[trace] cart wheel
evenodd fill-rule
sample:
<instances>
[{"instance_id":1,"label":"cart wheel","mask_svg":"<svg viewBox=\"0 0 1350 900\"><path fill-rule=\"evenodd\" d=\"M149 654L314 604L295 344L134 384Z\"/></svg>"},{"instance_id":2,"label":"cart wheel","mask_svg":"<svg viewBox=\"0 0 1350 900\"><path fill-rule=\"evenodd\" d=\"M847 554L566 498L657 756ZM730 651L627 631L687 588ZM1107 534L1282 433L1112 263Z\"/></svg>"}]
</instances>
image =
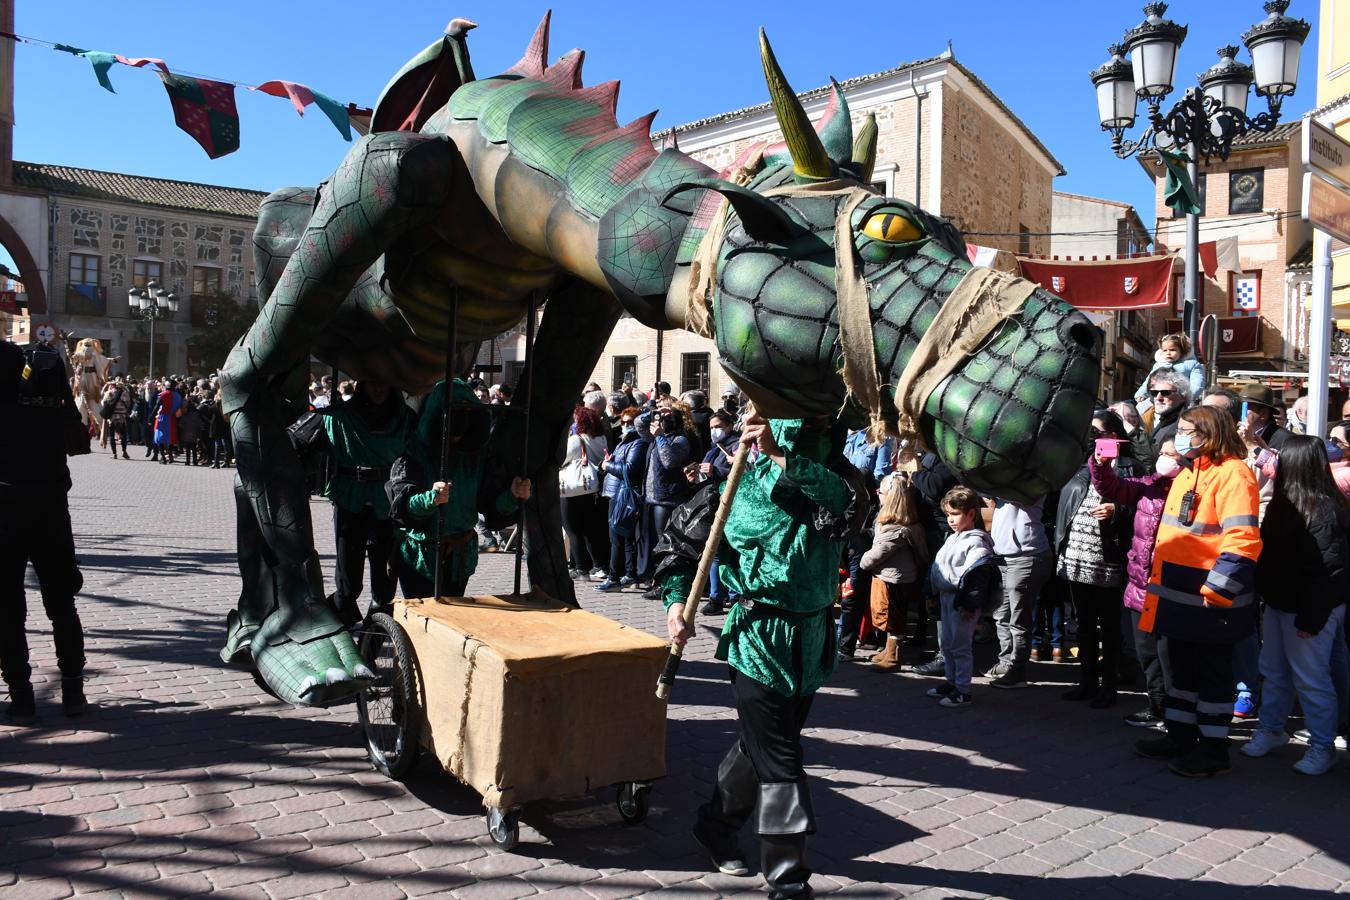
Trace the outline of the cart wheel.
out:
<instances>
[{"instance_id":1,"label":"cart wheel","mask_svg":"<svg viewBox=\"0 0 1350 900\"><path fill-rule=\"evenodd\" d=\"M486 817L488 835L492 841L504 851L509 852L517 846L519 839L519 813L515 811L509 811L505 812L497 808L490 808Z\"/></svg>"},{"instance_id":2,"label":"cart wheel","mask_svg":"<svg viewBox=\"0 0 1350 900\"><path fill-rule=\"evenodd\" d=\"M639 783L624 783L618 786L617 797L617 806L621 817L627 825L637 825L644 821L649 811L649 797L650 785Z\"/></svg>"},{"instance_id":3,"label":"cart wheel","mask_svg":"<svg viewBox=\"0 0 1350 900\"><path fill-rule=\"evenodd\" d=\"M364 731L369 759L376 769L390 778L399 779L413 767L419 751L418 740L419 721L411 651L401 627L386 613L373 613L365 621L359 643L360 652L376 676L373 684L357 698L358 717Z\"/></svg>"}]
</instances>

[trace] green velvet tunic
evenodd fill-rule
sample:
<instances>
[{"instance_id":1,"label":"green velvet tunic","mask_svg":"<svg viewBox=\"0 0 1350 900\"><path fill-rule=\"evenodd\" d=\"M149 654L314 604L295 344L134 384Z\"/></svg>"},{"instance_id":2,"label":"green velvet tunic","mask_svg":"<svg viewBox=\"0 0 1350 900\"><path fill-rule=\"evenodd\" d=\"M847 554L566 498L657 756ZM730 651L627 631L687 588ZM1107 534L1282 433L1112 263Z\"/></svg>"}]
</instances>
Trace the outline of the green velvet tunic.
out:
<instances>
[{"instance_id":1,"label":"green velvet tunic","mask_svg":"<svg viewBox=\"0 0 1350 900\"><path fill-rule=\"evenodd\" d=\"M826 432L803 430L801 420L770 420L770 428L784 455L786 469L762 455L747 467L726 523L720 555L719 576L729 592L754 603L754 610L735 603L731 607L715 654L739 672L786 696L814 693L828 678L837 663L834 652L826 652L831 608L838 594L838 568L843 546L817 532L811 523L817 506L841 516L848 508L851 493L844 479L823 464L829 451ZM683 574L666 579L662 585L665 604L685 601L690 587L691 576Z\"/></svg>"},{"instance_id":2,"label":"green velvet tunic","mask_svg":"<svg viewBox=\"0 0 1350 900\"><path fill-rule=\"evenodd\" d=\"M338 467L388 467L405 452L412 438L415 419L411 411L400 402L397 415L387 428L379 432L372 431L370 424L355 412L349 401L335 406L322 418L331 454ZM353 477L336 474L327 484L323 494L335 505L349 512L358 513L370 505L379 521L389 518L389 505L384 481L361 481Z\"/></svg>"}]
</instances>

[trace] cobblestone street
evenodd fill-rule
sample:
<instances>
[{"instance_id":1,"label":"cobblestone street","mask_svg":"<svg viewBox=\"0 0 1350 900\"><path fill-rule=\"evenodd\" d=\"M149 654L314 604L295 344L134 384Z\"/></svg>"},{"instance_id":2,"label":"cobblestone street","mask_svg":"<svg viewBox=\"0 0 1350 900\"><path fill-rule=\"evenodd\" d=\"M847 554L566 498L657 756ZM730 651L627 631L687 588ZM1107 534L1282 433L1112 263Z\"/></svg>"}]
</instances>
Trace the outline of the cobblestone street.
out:
<instances>
[{"instance_id":1,"label":"cobblestone street","mask_svg":"<svg viewBox=\"0 0 1350 900\"><path fill-rule=\"evenodd\" d=\"M152 465L133 447L131 461L112 461L105 452L74 460L71 504L85 584L79 603L88 638L90 714L80 720L63 719L49 629L30 584L29 619L41 716L36 728L0 727L0 895L24 899L78 895L174 897L213 892L229 897L497 897L762 896L762 879L714 875L688 835L695 809L732 737L734 717L708 625L692 645L669 709L668 777L655 785L649 819L635 828L621 823L612 790L526 807L517 851L502 854L486 836L479 798L424 758L406 785L387 781L367 763L353 705L329 710L290 708L264 695L248 672L219 663L226 613L235 603L233 472ZM1261 761L1234 754L1230 776L1191 782L1131 753L1140 732L1120 723L1139 698L1101 712L1057 699L1074 666L1036 664L1031 689L999 692L976 683L974 707L947 711L923 696L933 681L845 666L816 700L805 742L820 832L813 845L817 890L852 897L1200 898L1312 898L1350 889L1350 842L1345 815L1350 763L1319 779L1295 774L1293 747ZM581 584L583 606L661 635L662 611L636 594L603 595ZM510 589L510 557L486 555L470 592ZM328 504L311 506L331 586L332 537Z\"/></svg>"}]
</instances>

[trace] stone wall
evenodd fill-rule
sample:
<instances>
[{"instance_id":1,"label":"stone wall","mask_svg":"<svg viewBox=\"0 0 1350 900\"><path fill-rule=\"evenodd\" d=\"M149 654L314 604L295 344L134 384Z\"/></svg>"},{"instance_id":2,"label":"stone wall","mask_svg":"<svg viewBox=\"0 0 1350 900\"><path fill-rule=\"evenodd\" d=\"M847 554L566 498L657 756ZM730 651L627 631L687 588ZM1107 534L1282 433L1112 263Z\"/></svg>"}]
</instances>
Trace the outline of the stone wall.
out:
<instances>
[{"instance_id":1,"label":"stone wall","mask_svg":"<svg viewBox=\"0 0 1350 900\"><path fill-rule=\"evenodd\" d=\"M1005 128L970 95L948 83L943 89L941 212L977 244L1019 253L1019 231L1024 228L1033 234L1029 239L1029 252L1034 255L1050 254L1052 174L1026 150L1014 134Z\"/></svg>"},{"instance_id":2,"label":"stone wall","mask_svg":"<svg viewBox=\"0 0 1350 900\"><path fill-rule=\"evenodd\" d=\"M192 324L194 302L202 303L208 298L192 296L194 266L219 269L221 293L242 303L254 296L251 239L254 220L222 215L52 195L50 202L53 238L50 304L52 318L61 328L80 336L96 336L110 345L114 355L122 355L132 341L148 346L148 328L129 306L127 292L133 285L133 266L137 259L161 263L160 285L179 294L179 311L156 322L157 371L183 372L188 366L186 340L200 329ZM67 309L71 253L95 255L100 258L99 285L106 293L106 312L101 315L77 315ZM125 371L129 365L143 369L146 359L123 360L118 370ZM167 366L162 362L167 349Z\"/></svg>"}]
</instances>

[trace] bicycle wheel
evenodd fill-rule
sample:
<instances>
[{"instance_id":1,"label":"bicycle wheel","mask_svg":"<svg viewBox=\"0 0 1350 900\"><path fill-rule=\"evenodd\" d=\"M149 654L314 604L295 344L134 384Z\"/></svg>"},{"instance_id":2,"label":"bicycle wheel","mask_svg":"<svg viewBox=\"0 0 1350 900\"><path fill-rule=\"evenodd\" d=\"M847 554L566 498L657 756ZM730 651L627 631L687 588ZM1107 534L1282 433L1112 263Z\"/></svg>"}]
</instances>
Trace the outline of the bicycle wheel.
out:
<instances>
[{"instance_id":1,"label":"bicycle wheel","mask_svg":"<svg viewBox=\"0 0 1350 900\"><path fill-rule=\"evenodd\" d=\"M411 650L401 627L387 613L372 613L365 622L359 644L360 652L375 675L373 684L357 698L358 717L364 732L369 759L376 769L390 778L399 779L409 771L415 763L419 752L418 742L420 722Z\"/></svg>"}]
</instances>

